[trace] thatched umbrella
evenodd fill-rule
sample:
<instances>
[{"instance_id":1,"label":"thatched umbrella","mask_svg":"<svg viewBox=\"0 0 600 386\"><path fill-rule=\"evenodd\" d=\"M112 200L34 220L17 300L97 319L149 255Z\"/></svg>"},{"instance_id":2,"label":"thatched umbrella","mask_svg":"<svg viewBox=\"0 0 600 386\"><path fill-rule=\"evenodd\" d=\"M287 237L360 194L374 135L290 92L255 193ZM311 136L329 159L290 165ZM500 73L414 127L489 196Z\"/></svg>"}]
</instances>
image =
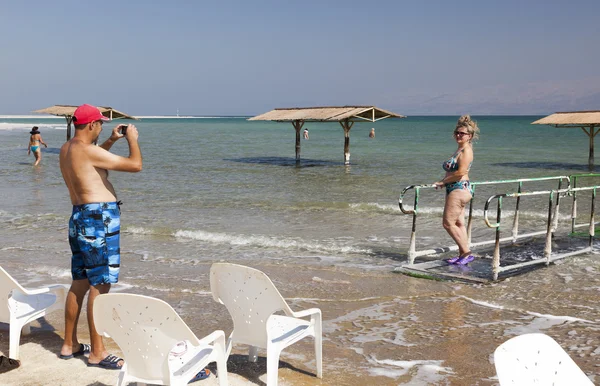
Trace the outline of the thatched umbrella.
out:
<instances>
[{"instance_id":1,"label":"thatched umbrella","mask_svg":"<svg viewBox=\"0 0 600 386\"><path fill-rule=\"evenodd\" d=\"M594 138L597 133L600 132L600 111L576 111L572 112L557 112L534 122L531 124L545 124L565 128L580 128L589 136L589 150L588 167L590 171L594 170Z\"/></svg>"},{"instance_id":2,"label":"thatched umbrella","mask_svg":"<svg viewBox=\"0 0 600 386\"><path fill-rule=\"evenodd\" d=\"M399 118L405 118L405 116L397 114L372 106L340 106L336 107L316 107L294 108L278 108L263 114L247 119L250 120L257 120L287 122L292 122L294 128L296 132L296 162L300 162L300 131L305 122L331 122L338 121L344 130L345 137L344 150L344 161L347 166L350 158L349 143L349 132L354 123L358 121L366 121L373 122L392 117Z\"/></svg>"},{"instance_id":3,"label":"thatched umbrella","mask_svg":"<svg viewBox=\"0 0 600 386\"><path fill-rule=\"evenodd\" d=\"M71 137L71 126L73 118L73 115L78 106L68 105L55 105L50 107L38 110L32 111L35 113L49 114L59 116L65 116L67 123L67 142ZM111 119L131 119L138 120L138 118L134 117L119 111L110 107L98 106L98 108L103 115Z\"/></svg>"}]
</instances>

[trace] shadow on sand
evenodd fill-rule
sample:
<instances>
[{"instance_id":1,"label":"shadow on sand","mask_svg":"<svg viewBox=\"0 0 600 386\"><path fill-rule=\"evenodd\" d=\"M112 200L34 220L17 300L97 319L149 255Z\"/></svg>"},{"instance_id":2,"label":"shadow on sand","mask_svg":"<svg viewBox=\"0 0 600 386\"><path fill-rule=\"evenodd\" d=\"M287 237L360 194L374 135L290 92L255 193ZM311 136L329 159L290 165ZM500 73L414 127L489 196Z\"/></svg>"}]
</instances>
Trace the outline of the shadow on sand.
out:
<instances>
[{"instance_id":1,"label":"shadow on sand","mask_svg":"<svg viewBox=\"0 0 600 386\"><path fill-rule=\"evenodd\" d=\"M257 362L248 362L248 355L237 354L233 354L228 357L227 364L228 373L234 373L248 380L250 383L261 386L266 386L266 383L259 378L267 373L266 363L266 357L258 355ZM295 372L310 376L313 376L316 384L320 381L313 372L300 369L280 359L279 364L279 370L287 368ZM213 373L217 373L216 364L213 362L207 366Z\"/></svg>"},{"instance_id":2,"label":"shadow on sand","mask_svg":"<svg viewBox=\"0 0 600 386\"><path fill-rule=\"evenodd\" d=\"M224 159L224 161L237 162L241 163L254 164L262 164L278 166L308 167L325 166L335 166L344 165L343 162L337 162L325 160L302 159L297 163L295 158L287 157L246 157L242 158Z\"/></svg>"}]
</instances>

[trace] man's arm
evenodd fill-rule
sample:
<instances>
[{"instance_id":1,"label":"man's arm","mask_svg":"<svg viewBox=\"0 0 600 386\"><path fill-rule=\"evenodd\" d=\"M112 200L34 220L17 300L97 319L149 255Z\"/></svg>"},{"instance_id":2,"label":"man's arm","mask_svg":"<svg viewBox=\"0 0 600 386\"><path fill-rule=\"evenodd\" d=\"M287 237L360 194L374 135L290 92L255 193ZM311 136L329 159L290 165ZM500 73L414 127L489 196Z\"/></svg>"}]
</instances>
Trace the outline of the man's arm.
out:
<instances>
[{"instance_id":1,"label":"man's arm","mask_svg":"<svg viewBox=\"0 0 600 386\"><path fill-rule=\"evenodd\" d=\"M120 136L116 139L123 137L123 135L113 130L111 137L104 142L100 147L94 146L90 149L89 154L92 164L96 167L108 170L131 172L138 172L142 170L142 156L138 141L138 133L137 128L133 125L129 125L127 131L126 137L129 145L129 157L124 157L113 154L108 151L112 146L116 140L114 140L115 135Z\"/></svg>"},{"instance_id":2,"label":"man's arm","mask_svg":"<svg viewBox=\"0 0 600 386\"><path fill-rule=\"evenodd\" d=\"M122 125L118 125L112 130L111 135L105 142L100 145L100 147L108 151L109 151L113 144L118 140L123 137L125 136L119 132L119 127Z\"/></svg>"}]
</instances>

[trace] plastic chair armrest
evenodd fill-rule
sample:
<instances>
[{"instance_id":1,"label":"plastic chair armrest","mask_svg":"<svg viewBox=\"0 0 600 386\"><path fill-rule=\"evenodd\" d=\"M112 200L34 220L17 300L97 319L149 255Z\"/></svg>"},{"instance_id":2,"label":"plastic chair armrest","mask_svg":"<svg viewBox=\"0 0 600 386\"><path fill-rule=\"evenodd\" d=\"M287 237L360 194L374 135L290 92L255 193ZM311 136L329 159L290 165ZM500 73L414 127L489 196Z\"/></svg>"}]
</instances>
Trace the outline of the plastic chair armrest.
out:
<instances>
[{"instance_id":1,"label":"plastic chair armrest","mask_svg":"<svg viewBox=\"0 0 600 386\"><path fill-rule=\"evenodd\" d=\"M27 289L23 288L23 293L27 295L34 295L48 293L52 293L58 291L63 291L68 290L68 286L60 284L56 284L58 285L50 285L50 286L31 289Z\"/></svg>"},{"instance_id":2,"label":"plastic chair armrest","mask_svg":"<svg viewBox=\"0 0 600 386\"><path fill-rule=\"evenodd\" d=\"M198 345L207 345L214 342L222 344L222 347L225 347L225 336L224 331L220 330L215 330L210 334L201 339L198 340Z\"/></svg>"},{"instance_id":3,"label":"plastic chair armrest","mask_svg":"<svg viewBox=\"0 0 600 386\"><path fill-rule=\"evenodd\" d=\"M298 318L300 318L308 316L314 316L318 315L321 316L321 310L318 308L313 308L296 312L292 311L292 315L291 316Z\"/></svg>"}]
</instances>

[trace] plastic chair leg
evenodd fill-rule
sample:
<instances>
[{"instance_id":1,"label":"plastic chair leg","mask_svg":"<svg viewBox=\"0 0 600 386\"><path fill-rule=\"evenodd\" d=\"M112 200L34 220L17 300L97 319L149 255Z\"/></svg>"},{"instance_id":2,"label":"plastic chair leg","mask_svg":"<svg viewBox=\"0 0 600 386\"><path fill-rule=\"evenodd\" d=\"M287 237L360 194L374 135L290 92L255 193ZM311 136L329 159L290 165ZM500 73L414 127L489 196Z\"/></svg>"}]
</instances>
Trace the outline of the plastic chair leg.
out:
<instances>
[{"instance_id":1,"label":"plastic chair leg","mask_svg":"<svg viewBox=\"0 0 600 386\"><path fill-rule=\"evenodd\" d=\"M322 378L322 338L321 334L316 334L314 339L315 345L315 356L317 371L317 376L318 378Z\"/></svg>"},{"instance_id":2,"label":"plastic chair leg","mask_svg":"<svg viewBox=\"0 0 600 386\"><path fill-rule=\"evenodd\" d=\"M254 346L250 346L249 350L248 359L249 362L255 362L257 361L258 353L258 347Z\"/></svg>"},{"instance_id":3,"label":"plastic chair leg","mask_svg":"<svg viewBox=\"0 0 600 386\"><path fill-rule=\"evenodd\" d=\"M215 362L217 362L217 366L219 386L228 386L228 381L227 366L226 361L224 358L220 358Z\"/></svg>"},{"instance_id":4,"label":"plastic chair leg","mask_svg":"<svg viewBox=\"0 0 600 386\"><path fill-rule=\"evenodd\" d=\"M17 320L11 320L9 328L9 357L13 359L19 359L19 352L20 338L22 326L18 324Z\"/></svg>"},{"instance_id":5,"label":"plastic chair leg","mask_svg":"<svg viewBox=\"0 0 600 386\"><path fill-rule=\"evenodd\" d=\"M280 351L276 350L271 350L270 351L268 347L267 358L267 386L277 386L278 380L278 371Z\"/></svg>"}]
</instances>

